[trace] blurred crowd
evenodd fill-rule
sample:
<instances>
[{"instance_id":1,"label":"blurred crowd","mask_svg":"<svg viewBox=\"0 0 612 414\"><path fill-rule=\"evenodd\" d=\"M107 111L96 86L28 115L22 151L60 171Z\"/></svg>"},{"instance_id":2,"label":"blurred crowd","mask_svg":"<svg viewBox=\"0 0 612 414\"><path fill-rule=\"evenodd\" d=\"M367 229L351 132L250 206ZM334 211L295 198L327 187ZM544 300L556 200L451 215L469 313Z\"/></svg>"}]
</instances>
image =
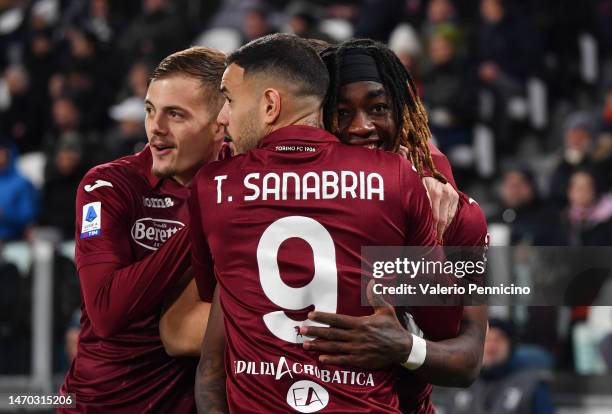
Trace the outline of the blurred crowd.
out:
<instances>
[{"instance_id":1,"label":"blurred crowd","mask_svg":"<svg viewBox=\"0 0 612 414\"><path fill-rule=\"evenodd\" d=\"M153 0L131 1L105 0L0 0L0 242L27 239L35 226L57 227L64 239L74 238L74 201L78 182L91 166L139 151L146 143L143 103L151 70L166 55L194 44L216 47L226 52L262 35L282 31L336 43L353 37L369 37L387 43L414 77L428 111L435 142L451 161L459 187L481 203L489 222L508 228L506 244L593 246L612 245L612 0L347 0L343 1L249 0ZM589 310L572 309L572 322L589 320ZM608 360L612 360L609 337L606 350Z\"/></svg>"},{"instance_id":2,"label":"blurred crowd","mask_svg":"<svg viewBox=\"0 0 612 414\"><path fill-rule=\"evenodd\" d=\"M436 143L450 158L460 186L481 203L490 221L511 225L511 243L570 245L598 245L611 243L612 200L608 196L612 181L612 1L448 0L357 0L348 1L230 0L225 1L151 0L124 2L113 0L1 0L0 7L0 179L5 190L0 198L0 240L21 239L33 224L58 227L66 239L73 236L75 186L89 167L140 150L145 142L142 103L151 69L167 54L196 43L231 51L253 38L279 31L292 32L301 36L336 42L352 37L369 37L388 43L415 78L430 116L430 124Z\"/></svg>"}]
</instances>

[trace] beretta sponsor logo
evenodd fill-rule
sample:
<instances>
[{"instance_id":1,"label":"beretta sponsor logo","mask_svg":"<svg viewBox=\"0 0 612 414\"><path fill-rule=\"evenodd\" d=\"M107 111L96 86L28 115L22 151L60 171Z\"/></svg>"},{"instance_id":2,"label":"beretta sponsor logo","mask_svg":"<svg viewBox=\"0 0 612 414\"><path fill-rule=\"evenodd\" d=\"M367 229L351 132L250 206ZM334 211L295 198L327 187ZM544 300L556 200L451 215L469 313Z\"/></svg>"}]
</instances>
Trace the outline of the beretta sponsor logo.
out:
<instances>
[{"instance_id":1,"label":"beretta sponsor logo","mask_svg":"<svg viewBox=\"0 0 612 414\"><path fill-rule=\"evenodd\" d=\"M156 250L169 238L185 225L178 221L146 217L148 218L142 218L134 222L131 232L132 237L136 243L150 250Z\"/></svg>"}]
</instances>

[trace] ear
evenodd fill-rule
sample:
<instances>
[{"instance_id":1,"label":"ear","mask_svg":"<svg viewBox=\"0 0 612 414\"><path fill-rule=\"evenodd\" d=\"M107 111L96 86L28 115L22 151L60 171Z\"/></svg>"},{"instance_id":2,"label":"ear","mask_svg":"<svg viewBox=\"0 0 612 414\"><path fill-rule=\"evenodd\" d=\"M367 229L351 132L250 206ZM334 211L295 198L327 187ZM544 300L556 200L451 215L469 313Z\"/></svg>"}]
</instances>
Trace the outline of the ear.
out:
<instances>
[{"instance_id":1,"label":"ear","mask_svg":"<svg viewBox=\"0 0 612 414\"><path fill-rule=\"evenodd\" d=\"M264 107L263 120L265 124L269 125L273 124L277 121L280 116L282 103L281 100L281 95L279 91L275 89L269 88L264 91L263 98Z\"/></svg>"}]
</instances>

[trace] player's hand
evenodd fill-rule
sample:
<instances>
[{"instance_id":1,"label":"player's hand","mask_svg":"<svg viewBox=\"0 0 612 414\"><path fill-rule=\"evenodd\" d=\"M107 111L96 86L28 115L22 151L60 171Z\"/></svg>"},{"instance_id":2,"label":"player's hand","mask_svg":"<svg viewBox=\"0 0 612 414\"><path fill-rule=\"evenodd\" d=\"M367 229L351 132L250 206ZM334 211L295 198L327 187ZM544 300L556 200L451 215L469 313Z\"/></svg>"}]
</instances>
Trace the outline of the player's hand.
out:
<instances>
[{"instance_id":1,"label":"player's hand","mask_svg":"<svg viewBox=\"0 0 612 414\"><path fill-rule=\"evenodd\" d=\"M315 311L309 313L308 319L329 325L329 327L304 326L300 328L300 334L317 337L317 339L303 343L304 349L320 353L319 360L324 363L335 365L346 365L366 369L379 369L406 362L412 347L412 337L409 331L403 328L396 315L394 308L373 292L373 282L369 283L367 293L368 300L374 311L373 315L358 317Z\"/></svg>"},{"instance_id":2,"label":"player's hand","mask_svg":"<svg viewBox=\"0 0 612 414\"><path fill-rule=\"evenodd\" d=\"M455 189L448 182L444 184L432 177L424 177L422 180L431 201L434 224L438 241L442 243L444 233L449 225L452 221L457 211L459 199L459 195Z\"/></svg>"},{"instance_id":3,"label":"player's hand","mask_svg":"<svg viewBox=\"0 0 612 414\"><path fill-rule=\"evenodd\" d=\"M408 160L411 160L410 156L410 152L408 148L402 145L400 145L398 149L398 154L399 154Z\"/></svg>"}]
</instances>

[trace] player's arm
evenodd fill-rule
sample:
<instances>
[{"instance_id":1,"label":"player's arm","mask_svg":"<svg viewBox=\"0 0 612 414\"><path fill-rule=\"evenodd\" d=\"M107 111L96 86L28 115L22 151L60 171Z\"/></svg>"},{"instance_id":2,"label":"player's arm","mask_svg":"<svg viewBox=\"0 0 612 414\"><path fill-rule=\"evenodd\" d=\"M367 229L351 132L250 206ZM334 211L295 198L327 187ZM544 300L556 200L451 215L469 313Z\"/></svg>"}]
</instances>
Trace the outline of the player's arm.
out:
<instances>
[{"instance_id":1,"label":"player's arm","mask_svg":"<svg viewBox=\"0 0 612 414\"><path fill-rule=\"evenodd\" d=\"M200 180L196 176L192 188L192 195L189 201L191 224L189 229L192 247L192 270L176 291L170 294L166 301L166 309L160 320L160 336L166 352L172 356L200 356L203 338L210 311L210 304L215 283L212 257L202 228L201 213L199 199L198 184Z\"/></svg>"},{"instance_id":2,"label":"player's arm","mask_svg":"<svg viewBox=\"0 0 612 414\"><path fill-rule=\"evenodd\" d=\"M226 399L226 375L224 363L225 337L223 314L219 301L219 294L218 289L215 289L210 315L204 338L202 345L200 359L196 373L195 390L195 398L198 413L215 414L227 412Z\"/></svg>"},{"instance_id":3,"label":"player's arm","mask_svg":"<svg viewBox=\"0 0 612 414\"><path fill-rule=\"evenodd\" d=\"M182 356L200 356L202 342L210 311L210 303L201 300L197 288L196 282L190 270L186 275L185 279L169 297L166 301L160 321L159 327L161 340L168 355L175 357Z\"/></svg>"},{"instance_id":4,"label":"player's arm","mask_svg":"<svg viewBox=\"0 0 612 414\"><path fill-rule=\"evenodd\" d=\"M177 232L156 251L134 263L129 242L130 232L128 194L116 183L96 188L88 192L84 190L84 185L95 183L97 178L109 178L89 173L80 185L77 195L77 235L76 260L85 306L96 334L103 337L112 336L120 332L131 323L142 318L160 307L169 287L176 283L189 267L190 261L190 240L188 230L182 229ZM86 227L93 223L95 227Z\"/></svg>"},{"instance_id":5,"label":"player's arm","mask_svg":"<svg viewBox=\"0 0 612 414\"><path fill-rule=\"evenodd\" d=\"M459 335L455 338L439 341L426 341L426 357L422 366L414 371L417 376L429 383L440 386L459 387L469 387L477 377L480 371L483 356L484 342L487 326L487 308L484 304L480 306L465 306Z\"/></svg>"},{"instance_id":6,"label":"player's arm","mask_svg":"<svg viewBox=\"0 0 612 414\"><path fill-rule=\"evenodd\" d=\"M300 329L302 335L317 336L319 340L304 342L304 349L321 353L319 360L326 364L350 366L367 369L383 369L405 363L412 351L413 337L411 332L402 327L392 306L369 292L370 302L375 311L373 315L358 317L313 311L308 318L331 326L329 328L308 326ZM442 386L467 387L476 379L480 370L487 323L486 306L467 306L464 310L460 333L455 338L439 341L425 340L426 356L423 364L413 372L425 381L432 384Z\"/></svg>"},{"instance_id":7,"label":"player's arm","mask_svg":"<svg viewBox=\"0 0 612 414\"><path fill-rule=\"evenodd\" d=\"M456 337L439 341L426 341L426 358L422 366L414 371L415 375L435 385L467 387L475 380L480 371L484 346L484 342L487 326L487 305L464 307L459 332ZM465 250L464 259L472 261L482 260L488 245L488 236L486 220L478 204L461 192L461 210L456 219L448 230L449 241L455 246L474 246Z\"/></svg>"}]
</instances>

